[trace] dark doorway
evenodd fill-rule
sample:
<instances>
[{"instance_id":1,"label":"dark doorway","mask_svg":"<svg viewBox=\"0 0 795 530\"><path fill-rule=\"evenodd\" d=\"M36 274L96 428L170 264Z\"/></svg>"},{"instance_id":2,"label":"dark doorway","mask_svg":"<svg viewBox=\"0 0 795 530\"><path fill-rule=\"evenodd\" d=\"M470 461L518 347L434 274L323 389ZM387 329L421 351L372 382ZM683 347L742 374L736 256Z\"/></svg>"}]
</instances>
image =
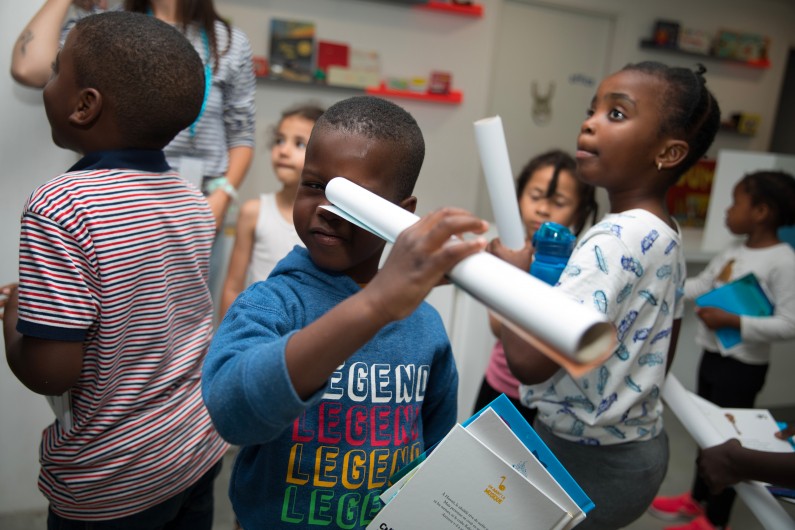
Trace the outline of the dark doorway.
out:
<instances>
[{"instance_id":1,"label":"dark doorway","mask_svg":"<svg viewBox=\"0 0 795 530\"><path fill-rule=\"evenodd\" d=\"M770 147L770 151L776 153L791 154L795 154L795 49L790 49L782 87L780 95Z\"/></svg>"}]
</instances>

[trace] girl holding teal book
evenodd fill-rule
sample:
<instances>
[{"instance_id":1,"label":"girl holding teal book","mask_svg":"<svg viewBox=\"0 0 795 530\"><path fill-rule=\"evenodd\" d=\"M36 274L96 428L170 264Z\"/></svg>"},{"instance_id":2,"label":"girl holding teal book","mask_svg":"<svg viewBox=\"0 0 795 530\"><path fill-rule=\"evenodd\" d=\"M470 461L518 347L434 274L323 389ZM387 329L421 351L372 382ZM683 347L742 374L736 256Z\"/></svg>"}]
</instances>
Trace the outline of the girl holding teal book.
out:
<instances>
[{"instance_id":1,"label":"girl holding teal book","mask_svg":"<svg viewBox=\"0 0 795 530\"><path fill-rule=\"evenodd\" d=\"M768 370L772 342L795 339L795 250L777 237L779 227L795 225L795 177L781 171L758 171L747 175L738 182L733 191L733 201L726 213L726 226L734 234L745 238L731 245L712 259L703 272L685 281L685 298L697 301L696 314L700 320L695 342L704 349L698 375L697 394L721 407L734 408L753 408L756 397L763 387ZM735 494L731 488L712 496L704 479L698 473L691 491L674 497L657 497L649 510L656 516L668 519L692 519L684 524L669 526L665 530L676 530L726 528ZM742 285L749 275L753 275L773 306L772 314L760 317L713 307L709 301L717 290L731 284ZM732 335L738 337L740 341L724 339Z\"/></svg>"}]
</instances>

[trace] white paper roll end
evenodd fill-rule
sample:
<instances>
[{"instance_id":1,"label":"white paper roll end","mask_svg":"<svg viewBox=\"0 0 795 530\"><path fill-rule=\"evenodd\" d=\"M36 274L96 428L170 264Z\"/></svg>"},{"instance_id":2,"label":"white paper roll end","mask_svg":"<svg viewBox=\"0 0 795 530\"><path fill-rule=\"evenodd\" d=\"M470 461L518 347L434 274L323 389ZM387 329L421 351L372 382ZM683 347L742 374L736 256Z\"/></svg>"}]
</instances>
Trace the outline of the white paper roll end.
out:
<instances>
[{"instance_id":1,"label":"white paper roll end","mask_svg":"<svg viewBox=\"0 0 795 530\"><path fill-rule=\"evenodd\" d=\"M477 120L474 123L476 127L485 127L492 126L495 124L492 122L498 122L501 129L502 123L501 118L498 114L494 116L488 117Z\"/></svg>"},{"instance_id":2,"label":"white paper roll end","mask_svg":"<svg viewBox=\"0 0 795 530\"><path fill-rule=\"evenodd\" d=\"M616 343L616 334L614 326L608 322L597 322L587 329L582 336L577 350L574 356L577 361L584 364L599 362L603 360L612 353Z\"/></svg>"}]
</instances>

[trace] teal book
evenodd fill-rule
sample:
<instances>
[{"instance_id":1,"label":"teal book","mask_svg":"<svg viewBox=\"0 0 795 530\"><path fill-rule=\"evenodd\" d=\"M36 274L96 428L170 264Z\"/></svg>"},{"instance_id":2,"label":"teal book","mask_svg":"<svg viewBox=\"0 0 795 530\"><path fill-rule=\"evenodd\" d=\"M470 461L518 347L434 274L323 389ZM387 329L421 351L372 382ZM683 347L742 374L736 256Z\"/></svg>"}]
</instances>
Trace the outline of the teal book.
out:
<instances>
[{"instance_id":1,"label":"teal book","mask_svg":"<svg viewBox=\"0 0 795 530\"><path fill-rule=\"evenodd\" d=\"M697 305L703 307L716 307L735 314L761 317L773 315L774 307L761 287L755 275L751 273L746 275L709 292L695 299ZM724 348L731 348L741 342L740 330L732 328L721 328L716 331L716 335Z\"/></svg>"}]
</instances>

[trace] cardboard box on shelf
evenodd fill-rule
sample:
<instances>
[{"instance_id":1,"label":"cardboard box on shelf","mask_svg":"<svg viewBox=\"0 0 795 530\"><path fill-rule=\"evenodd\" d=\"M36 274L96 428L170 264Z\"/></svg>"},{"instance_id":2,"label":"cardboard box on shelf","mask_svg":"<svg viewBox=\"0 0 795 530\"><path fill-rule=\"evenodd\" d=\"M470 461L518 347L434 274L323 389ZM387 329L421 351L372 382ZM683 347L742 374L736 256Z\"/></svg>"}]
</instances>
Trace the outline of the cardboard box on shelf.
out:
<instances>
[{"instance_id":1,"label":"cardboard box on shelf","mask_svg":"<svg viewBox=\"0 0 795 530\"><path fill-rule=\"evenodd\" d=\"M678 44L678 48L683 51L707 55L711 53L713 44L713 34L707 31L691 28L683 27L679 35Z\"/></svg>"}]
</instances>

